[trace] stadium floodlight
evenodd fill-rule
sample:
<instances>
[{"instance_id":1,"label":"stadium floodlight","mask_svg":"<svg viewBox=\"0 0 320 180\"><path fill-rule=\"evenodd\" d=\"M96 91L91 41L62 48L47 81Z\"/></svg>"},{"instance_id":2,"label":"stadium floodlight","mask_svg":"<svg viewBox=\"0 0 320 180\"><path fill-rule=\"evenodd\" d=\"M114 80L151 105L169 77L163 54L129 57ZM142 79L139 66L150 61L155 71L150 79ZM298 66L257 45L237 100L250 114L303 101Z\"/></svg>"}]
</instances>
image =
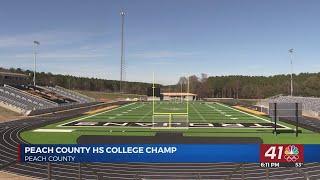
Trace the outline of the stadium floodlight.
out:
<instances>
[{"instance_id":1,"label":"stadium floodlight","mask_svg":"<svg viewBox=\"0 0 320 180\"><path fill-rule=\"evenodd\" d=\"M291 73L291 77L290 82L291 80L290 84L291 82L290 91L290 95L293 96L293 55L294 49L292 48L288 50L288 51L290 55L290 64L291 68L290 66L291 71L290 69Z\"/></svg>"},{"instance_id":2,"label":"stadium floodlight","mask_svg":"<svg viewBox=\"0 0 320 180\"><path fill-rule=\"evenodd\" d=\"M35 87L36 85L36 60L37 56L36 58L37 53L36 50L36 46L39 46L40 44L40 42L38 41L33 41L33 45L34 59L34 70L33 83Z\"/></svg>"},{"instance_id":3,"label":"stadium floodlight","mask_svg":"<svg viewBox=\"0 0 320 180\"><path fill-rule=\"evenodd\" d=\"M124 18L126 14L124 11L124 10L121 9L120 13L121 17L121 52L120 69L120 86L119 90L121 94L123 90L122 84L124 76L125 67L124 50Z\"/></svg>"}]
</instances>

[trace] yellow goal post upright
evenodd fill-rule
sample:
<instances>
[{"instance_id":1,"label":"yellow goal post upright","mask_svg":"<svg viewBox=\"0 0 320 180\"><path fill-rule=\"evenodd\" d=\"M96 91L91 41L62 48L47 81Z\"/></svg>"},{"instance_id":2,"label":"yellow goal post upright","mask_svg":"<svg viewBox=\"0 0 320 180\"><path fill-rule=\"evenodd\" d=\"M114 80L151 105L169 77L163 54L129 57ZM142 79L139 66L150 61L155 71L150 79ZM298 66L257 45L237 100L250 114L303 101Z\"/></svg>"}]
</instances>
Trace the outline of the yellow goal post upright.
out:
<instances>
[{"instance_id":1,"label":"yellow goal post upright","mask_svg":"<svg viewBox=\"0 0 320 180\"><path fill-rule=\"evenodd\" d=\"M188 129L189 125L189 96L188 98L190 85L189 82L189 76L187 79L187 91L186 95L184 99L186 99L185 103L177 104L173 104L161 102L157 103L157 107L155 101L160 101L160 99L155 97L155 76L153 72L152 94L153 95L152 100L152 129ZM183 96L182 89L182 88L181 89L180 98L182 103ZM166 107L170 107L174 110L170 111L170 108L169 108ZM178 108L179 112L175 112ZM176 108L175 106L181 106Z\"/></svg>"}]
</instances>

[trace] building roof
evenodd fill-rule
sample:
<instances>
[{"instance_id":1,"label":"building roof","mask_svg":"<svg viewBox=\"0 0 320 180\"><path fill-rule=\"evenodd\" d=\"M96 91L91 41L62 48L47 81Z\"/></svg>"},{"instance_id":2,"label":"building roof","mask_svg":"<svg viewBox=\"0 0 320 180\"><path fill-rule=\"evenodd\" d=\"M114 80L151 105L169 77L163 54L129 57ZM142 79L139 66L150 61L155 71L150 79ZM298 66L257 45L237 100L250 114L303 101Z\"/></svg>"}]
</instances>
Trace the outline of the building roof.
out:
<instances>
[{"instance_id":1,"label":"building roof","mask_svg":"<svg viewBox=\"0 0 320 180\"><path fill-rule=\"evenodd\" d=\"M164 93L160 93L163 94L165 96L197 96L197 94L190 93L186 93L174 92L166 92Z\"/></svg>"},{"instance_id":2,"label":"building roof","mask_svg":"<svg viewBox=\"0 0 320 180\"><path fill-rule=\"evenodd\" d=\"M22 77L30 77L27 75L18 73L6 72L1 72L0 70L0 76L7 76Z\"/></svg>"}]
</instances>

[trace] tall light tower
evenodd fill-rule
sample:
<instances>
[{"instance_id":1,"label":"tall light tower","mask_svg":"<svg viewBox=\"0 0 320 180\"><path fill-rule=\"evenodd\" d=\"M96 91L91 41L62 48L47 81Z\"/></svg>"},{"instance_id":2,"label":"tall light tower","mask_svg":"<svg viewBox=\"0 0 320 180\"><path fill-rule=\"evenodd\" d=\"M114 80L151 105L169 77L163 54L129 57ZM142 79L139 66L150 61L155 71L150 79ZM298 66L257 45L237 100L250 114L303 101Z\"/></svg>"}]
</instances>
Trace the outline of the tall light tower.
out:
<instances>
[{"instance_id":1,"label":"tall light tower","mask_svg":"<svg viewBox=\"0 0 320 180\"><path fill-rule=\"evenodd\" d=\"M124 25L125 15L126 15L124 11L125 10L121 10L120 12L121 18L121 54L120 71L120 93L122 93L123 89L122 85L125 71L125 67L124 50Z\"/></svg>"},{"instance_id":2,"label":"tall light tower","mask_svg":"<svg viewBox=\"0 0 320 180\"><path fill-rule=\"evenodd\" d=\"M33 81L33 85L36 86L36 61L37 55L36 46L39 46L40 44L40 42L38 41L33 41L33 45L34 59L34 72Z\"/></svg>"},{"instance_id":3,"label":"tall light tower","mask_svg":"<svg viewBox=\"0 0 320 180\"><path fill-rule=\"evenodd\" d=\"M291 76L291 80L290 93L292 97L293 95L293 55L294 49L292 48L288 50L290 57L290 62Z\"/></svg>"}]
</instances>

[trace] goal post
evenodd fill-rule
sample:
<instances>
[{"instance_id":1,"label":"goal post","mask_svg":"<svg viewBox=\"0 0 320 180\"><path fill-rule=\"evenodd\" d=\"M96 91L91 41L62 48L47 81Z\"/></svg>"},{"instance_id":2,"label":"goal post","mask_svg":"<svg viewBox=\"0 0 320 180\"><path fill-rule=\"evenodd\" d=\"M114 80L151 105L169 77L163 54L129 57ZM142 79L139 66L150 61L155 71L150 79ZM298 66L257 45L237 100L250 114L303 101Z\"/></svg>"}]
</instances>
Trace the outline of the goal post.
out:
<instances>
[{"instance_id":1,"label":"goal post","mask_svg":"<svg viewBox=\"0 0 320 180\"><path fill-rule=\"evenodd\" d=\"M153 72L152 95L153 95L152 102L152 124L153 124L152 128L155 129L188 129L189 125L189 96L188 98L189 90L189 77L187 80L186 94L186 97L183 97L182 86L181 84L181 88L180 97L176 96L174 98L170 99L163 100L158 100L155 96L155 91L156 87L155 84L155 77ZM174 100L175 103L170 103L170 100Z\"/></svg>"}]
</instances>

